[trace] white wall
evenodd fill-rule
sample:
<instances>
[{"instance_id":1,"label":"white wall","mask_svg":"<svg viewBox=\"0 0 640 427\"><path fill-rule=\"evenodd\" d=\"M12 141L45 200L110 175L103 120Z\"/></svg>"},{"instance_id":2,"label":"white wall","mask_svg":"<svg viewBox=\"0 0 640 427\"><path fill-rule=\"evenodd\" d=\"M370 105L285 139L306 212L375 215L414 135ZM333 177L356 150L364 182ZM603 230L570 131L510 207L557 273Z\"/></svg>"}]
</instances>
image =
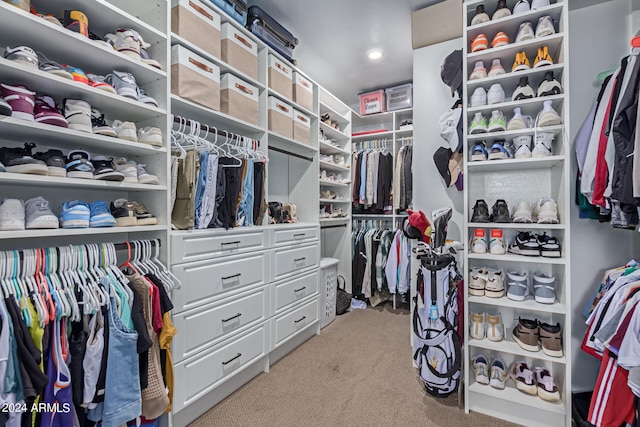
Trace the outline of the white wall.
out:
<instances>
[{"instance_id":1,"label":"white wall","mask_svg":"<svg viewBox=\"0 0 640 427\"><path fill-rule=\"evenodd\" d=\"M631 0L612 0L593 6L570 11L569 59L570 63L570 111L572 176L574 180L577 167L574 152L574 138L585 118L599 90L599 84L596 77L599 72L617 67L621 60L628 52L631 33ZM585 332L584 318L581 313L603 273L608 268L626 262L632 256L632 242L638 233L613 229L609 224L600 224L595 220L579 219L577 206L572 203L571 218L571 272L572 312L573 316L571 341L572 349L572 391L581 391L593 389L599 365L595 358L586 354L579 349ZM575 196L575 188L572 188L572 200Z\"/></svg>"},{"instance_id":2,"label":"white wall","mask_svg":"<svg viewBox=\"0 0 640 427\"><path fill-rule=\"evenodd\" d=\"M459 241L463 236L463 209L464 200L462 192L458 192L455 187L447 188L433 161L433 155L438 147L448 145L441 137L438 122L439 117L452 106L456 99L452 98L450 89L440 79L440 68L443 60L451 51L462 48L462 39L457 39L422 48L414 51L414 109L413 113L414 131L413 173L414 177L414 207L424 211L430 220L432 211L444 207L450 207L454 210L452 218L449 224L448 237Z\"/></svg>"}]
</instances>

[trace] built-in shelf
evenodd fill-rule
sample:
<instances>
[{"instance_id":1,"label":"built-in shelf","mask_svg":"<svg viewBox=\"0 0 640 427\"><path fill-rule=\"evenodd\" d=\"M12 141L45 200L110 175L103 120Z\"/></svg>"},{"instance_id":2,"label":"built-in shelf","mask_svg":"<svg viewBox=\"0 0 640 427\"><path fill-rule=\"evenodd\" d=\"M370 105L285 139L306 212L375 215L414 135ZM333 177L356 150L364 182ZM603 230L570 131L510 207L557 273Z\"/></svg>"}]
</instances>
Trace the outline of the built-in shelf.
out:
<instances>
[{"instance_id":1,"label":"built-in shelf","mask_svg":"<svg viewBox=\"0 0 640 427\"><path fill-rule=\"evenodd\" d=\"M541 350L534 352L525 350L513 341L504 340L496 342L485 339L480 340L474 339L469 339L469 347L480 348L487 350L500 352L530 358L562 364L566 363L566 357L553 357L546 354ZM510 335L513 328L505 326L505 330L506 334Z\"/></svg>"},{"instance_id":2,"label":"built-in shelf","mask_svg":"<svg viewBox=\"0 0 640 427\"><path fill-rule=\"evenodd\" d=\"M351 185L343 183L330 180L322 180L321 178L320 182L320 186L323 187L334 187L347 188Z\"/></svg>"},{"instance_id":3,"label":"built-in shelf","mask_svg":"<svg viewBox=\"0 0 640 427\"><path fill-rule=\"evenodd\" d=\"M503 391L490 386L475 382L469 386L469 393L476 393L492 397L493 398L502 400L504 405L513 404L513 403L521 405L527 406L546 411L565 415L566 411L562 401L554 402L546 401L535 395L530 395L522 392L513 387L507 386Z\"/></svg>"},{"instance_id":4,"label":"built-in shelf","mask_svg":"<svg viewBox=\"0 0 640 427\"><path fill-rule=\"evenodd\" d=\"M63 188L84 189L91 189L112 191L116 190L129 191L167 191L167 185L154 185L109 181L71 178L50 176L10 173L0 173L0 185L19 185Z\"/></svg>"},{"instance_id":5,"label":"built-in shelf","mask_svg":"<svg viewBox=\"0 0 640 427\"><path fill-rule=\"evenodd\" d=\"M566 260L563 258L555 258L517 255L513 254L496 255L488 253L481 254L469 253L468 258L473 259L484 260L498 262L519 262L523 263L546 264L551 264L562 265L566 264ZM491 228L490 226L484 228ZM493 228L499 228L498 226Z\"/></svg>"},{"instance_id":6,"label":"built-in shelf","mask_svg":"<svg viewBox=\"0 0 640 427\"><path fill-rule=\"evenodd\" d=\"M329 170L343 172L351 172L351 169L345 167L339 166L333 163L323 161L319 161L319 163L320 169L324 169Z\"/></svg>"},{"instance_id":7,"label":"built-in shelf","mask_svg":"<svg viewBox=\"0 0 640 427\"><path fill-rule=\"evenodd\" d=\"M105 235L114 234L135 233L167 231L167 225L158 225L154 226L143 226L121 227L95 228L59 229L41 229L18 231L0 231L0 239L33 239L49 237L86 236L84 235Z\"/></svg>"},{"instance_id":8,"label":"built-in shelf","mask_svg":"<svg viewBox=\"0 0 640 427\"><path fill-rule=\"evenodd\" d=\"M548 224L526 223L499 223L491 222L487 223L473 222L468 222L467 224L469 228L488 228L505 229L528 230L562 230L566 229L566 224Z\"/></svg>"},{"instance_id":9,"label":"built-in shelf","mask_svg":"<svg viewBox=\"0 0 640 427\"><path fill-rule=\"evenodd\" d=\"M557 95L542 97L536 97L528 99L516 101L511 101L509 96L505 102L495 104L476 107L469 107L467 111L469 115L472 115L479 112L484 114L488 114L495 110L499 110L506 114L504 116L512 116L511 112L517 107L521 109L523 115L531 115L535 124L535 118L537 114L541 109L545 101L551 101L554 108L557 112L564 98L564 94ZM511 93L508 88L504 88L505 93Z\"/></svg>"},{"instance_id":10,"label":"built-in shelf","mask_svg":"<svg viewBox=\"0 0 640 427\"><path fill-rule=\"evenodd\" d=\"M470 161L468 164L468 169L476 172L488 172L492 171L499 172L514 172L531 169L546 169L560 165L565 161L565 155L553 155L555 156L525 158L515 159L516 158L499 160L475 161Z\"/></svg>"},{"instance_id":11,"label":"built-in shelf","mask_svg":"<svg viewBox=\"0 0 640 427\"><path fill-rule=\"evenodd\" d=\"M545 313L551 313L564 314L566 313L565 306L557 302L550 304L542 304L535 301L533 296L529 296L525 301L515 301L506 297L496 298L492 298L484 296L467 296L469 304L477 304L501 307L507 307L521 310Z\"/></svg>"}]
</instances>

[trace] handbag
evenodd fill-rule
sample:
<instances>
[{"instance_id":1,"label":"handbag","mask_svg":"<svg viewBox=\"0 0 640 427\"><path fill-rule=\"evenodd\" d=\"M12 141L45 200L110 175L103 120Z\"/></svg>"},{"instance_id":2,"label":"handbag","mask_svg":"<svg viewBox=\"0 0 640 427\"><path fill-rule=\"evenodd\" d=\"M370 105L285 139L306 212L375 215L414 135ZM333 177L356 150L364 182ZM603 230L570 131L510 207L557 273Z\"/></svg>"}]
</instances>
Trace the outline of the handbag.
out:
<instances>
[{"instance_id":1,"label":"handbag","mask_svg":"<svg viewBox=\"0 0 640 427\"><path fill-rule=\"evenodd\" d=\"M337 279L336 304L336 314L341 315L345 313L350 309L351 303L352 295L345 290L345 284L346 282L344 277L338 274ZM342 281L342 287L341 284L341 279Z\"/></svg>"}]
</instances>

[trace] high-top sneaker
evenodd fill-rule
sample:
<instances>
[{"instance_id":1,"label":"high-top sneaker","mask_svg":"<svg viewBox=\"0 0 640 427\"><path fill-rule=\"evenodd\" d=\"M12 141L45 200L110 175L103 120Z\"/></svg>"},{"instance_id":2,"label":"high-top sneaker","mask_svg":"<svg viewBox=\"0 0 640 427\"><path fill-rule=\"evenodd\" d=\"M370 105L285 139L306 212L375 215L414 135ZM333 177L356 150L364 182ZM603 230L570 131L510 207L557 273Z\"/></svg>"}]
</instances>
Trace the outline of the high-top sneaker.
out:
<instances>
[{"instance_id":1,"label":"high-top sneaker","mask_svg":"<svg viewBox=\"0 0 640 427\"><path fill-rule=\"evenodd\" d=\"M533 150L532 151L532 157L542 157L551 156L552 152L551 150L554 137L554 134L552 133L541 132L536 134L536 138Z\"/></svg>"},{"instance_id":2,"label":"high-top sneaker","mask_svg":"<svg viewBox=\"0 0 640 427\"><path fill-rule=\"evenodd\" d=\"M489 77L492 77L500 75L505 74L505 71L501 63L500 59L493 59L491 68L488 74Z\"/></svg>"},{"instance_id":3,"label":"high-top sneaker","mask_svg":"<svg viewBox=\"0 0 640 427\"><path fill-rule=\"evenodd\" d=\"M105 122L104 114L102 114L96 109L91 109L91 118L92 130L94 134L98 134L113 137L117 137L117 132L110 126Z\"/></svg>"},{"instance_id":4,"label":"high-top sneaker","mask_svg":"<svg viewBox=\"0 0 640 427\"><path fill-rule=\"evenodd\" d=\"M515 149L514 157L517 159L522 158L529 158L532 156L531 147L531 143L532 139L530 135L521 135L513 138L513 145Z\"/></svg>"},{"instance_id":5,"label":"high-top sneaker","mask_svg":"<svg viewBox=\"0 0 640 427\"><path fill-rule=\"evenodd\" d=\"M53 98L49 96L38 96L35 101L34 116L36 122L67 128L68 124L64 116L60 113L60 109Z\"/></svg>"},{"instance_id":6,"label":"high-top sneaker","mask_svg":"<svg viewBox=\"0 0 640 427\"><path fill-rule=\"evenodd\" d=\"M21 64L25 66L30 68L37 69L39 64L38 57L34 50L27 46L19 46L13 47L6 46L4 53L4 58Z\"/></svg>"},{"instance_id":7,"label":"high-top sneaker","mask_svg":"<svg viewBox=\"0 0 640 427\"><path fill-rule=\"evenodd\" d=\"M0 87L4 100L11 106L12 112L10 116L24 120L34 121L35 93L29 90L26 86L20 85L13 86L4 83L0 83Z\"/></svg>"},{"instance_id":8,"label":"high-top sneaker","mask_svg":"<svg viewBox=\"0 0 640 427\"><path fill-rule=\"evenodd\" d=\"M505 131L506 129L506 120L504 114L499 110L493 110L489 123L488 128L488 132L492 132Z\"/></svg>"},{"instance_id":9,"label":"high-top sneaker","mask_svg":"<svg viewBox=\"0 0 640 427\"><path fill-rule=\"evenodd\" d=\"M550 55L549 54L547 45L542 47L538 48L538 53L534 61L534 68L537 68L542 66L553 65L553 61Z\"/></svg>"},{"instance_id":10,"label":"high-top sneaker","mask_svg":"<svg viewBox=\"0 0 640 427\"><path fill-rule=\"evenodd\" d=\"M470 25L477 25L489 21L489 15L485 12L484 5L478 5L476 8L476 12L472 20Z\"/></svg>"},{"instance_id":11,"label":"high-top sneaker","mask_svg":"<svg viewBox=\"0 0 640 427\"><path fill-rule=\"evenodd\" d=\"M477 61L475 64L474 68L469 78L469 80L475 80L485 78L487 77L487 72L485 67L483 61Z\"/></svg>"},{"instance_id":12,"label":"high-top sneaker","mask_svg":"<svg viewBox=\"0 0 640 427\"><path fill-rule=\"evenodd\" d=\"M121 29L123 28L117 30L116 34L117 38L115 42L115 49L124 54L141 62L140 49L142 48L147 49L150 45L144 42L144 41L138 32L132 29Z\"/></svg>"},{"instance_id":13,"label":"high-top sneaker","mask_svg":"<svg viewBox=\"0 0 640 427\"><path fill-rule=\"evenodd\" d=\"M487 133L487 122L485 117L480 113L476 113L473 120L469 126L469 134Z\"/></svg>"},{"instance_id":14,"label":"high-top sneaker","mask_svg":"<svg viewBox=\"0 0 640 427\"><path fill-rule=\"evenodd\" d=\"M511 12L507 7L506 0L499 0L496 11L494 13L491 20L495 20L511 16Z\"/></svg>"},{"instance_id":15,"label":"high-top sneaker","mask_svg":"<svg viewBox=\"0 0 640 427\"><path fill-rule=\"evenodd\" d=\"M532 118L529 116L524 116L521 112L521 108L517 106L514 110L514 115L511 120L510 119L506 130L518 130L530 128L532 124Z\"/></svg>"},{"instance_id":16,"label":"high-top sneaker","mask_svg":"<svg viewBox=\"0 0 640 427\"><path fill-rule=\"evenodd\" d=\"M509 159L513 157L513 154L510 148L504 140L496 141L492 144L488 159L491 160L498 160Z\"/></svg>"},{"instance_id":17,"label":"high-top sneaker","mask_svg":"<svg viewBox=\"0 0 640 427\"><path fill-rule=\"evenodd\" d=\"M561 93L562 89L561 85L554 77L553 71L547 71L545 74L545 79L540 84L537 91L538 97L557 95Z\"/></svg>"},{"instance_id":18,"label":"high-top sneaker","mask_svg":"<svg viewBox=\"0 0 640 427\"><path fill-rule=\"evenodd\" d=\"M63 24L65 28L71 31L76 32L83 35L88 38L89 36L88 19L84 13L80 11L76 10L65 10L64 13Z\"/></svg>"},{"instance_id":19,"label":"high-top sneaker","mask_svg":"<svg viewBox=\"0 0 640 427\"><path fill-rule=\"evenodd\" d=\"M536 28L535 37L538 38L555 34L555 30L553 22L550 16L543 16L539 18L538 23Z\"/></svg>"},{"instance_id":20,"label":"high-top sneaker","mask_svg":"<svg viewBox=\"0 0 640 427\"><path fill-rule=\"evenodd\" d=\"M64 99L64 115L68 122L68 128L91 133L92 133L91 112L91 107L89 103L83 100L73 99Z\"/></svg>"},{"instance_id":21,"label":"high-top sneaker","mask_svg":"<svg viewBox=\"0 0 640 427\"><path fill-rule=\"evenodd\" d=\"M520 77L520 81L518 86L513 93L512 97L512 101L516 101L533 98L535 94L533 90L529 84L528 77Z\"/></svg>"},{"instance_id":22,"label":"high-top sneaker","mask_svg":"<svg viewBox=\"0 0 640 427\"><path fill-rule=\"evenodd\" d=\"M554 110L551 99L546 101L544 101L542 110L538 114L537 120L537 124L539 127L554 126L560 125L562 122L560 115Z\"/></svg>"}]
</instances>

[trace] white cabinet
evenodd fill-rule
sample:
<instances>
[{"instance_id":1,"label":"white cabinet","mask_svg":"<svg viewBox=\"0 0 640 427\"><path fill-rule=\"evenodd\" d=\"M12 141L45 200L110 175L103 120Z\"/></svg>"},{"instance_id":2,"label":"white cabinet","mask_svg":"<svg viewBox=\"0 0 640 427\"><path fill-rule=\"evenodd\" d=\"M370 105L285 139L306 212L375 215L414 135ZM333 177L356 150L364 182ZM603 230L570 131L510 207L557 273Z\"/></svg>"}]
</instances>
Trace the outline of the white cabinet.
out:
<instances>
[{"instance_id":1,"label":"white cabinet","mask_svg":"<svg viewBox=\"0 0 640 427\"><path fill-rule=\"evenodd\" d=\"M272 319L272 336L274 349L304 330L318 321L318 297L316 296L302 305L295 308L285 313L278 315Z\"/></svg>"},{"instance_id":2,"label":"white cabinet","mask_svg":"<svg viewBox=\"0 0 640 427\"><path fill-rule=\"evenodd\" d=\"M274 307L275 313L280 313L291 305L304 299L310 295L314 295L318 293L319 279L319 275L318 270L313 270L313 272L304 274L293 279L286 279L273 284Z\"/></svg>"},{"instance_id":3,"label":"white cabinet","mask_svg":"<svg viewBox=\"0 0 640 427\"><path fill-rule=\"evenodd\" d=\"M280 280L286 277L291 276L311 268L317 268L319 265L319 243L315 243L292 248L272 250L273 280Z\"/></svg>"},{"instance_id":4,"label":"white cabinet","mask_svg":"<svg viewBox=\"0 0 640 427\"><path fill-rule=\"evenodd\" d=\"M172 263L178 264L225 256L233 255L253 251L265 249L268 245L268 235L260 228L238 228L227 231L219 230L211 230L208 232L190 231L178 232L172 234Z\"/></svg>"}]
</instances>

